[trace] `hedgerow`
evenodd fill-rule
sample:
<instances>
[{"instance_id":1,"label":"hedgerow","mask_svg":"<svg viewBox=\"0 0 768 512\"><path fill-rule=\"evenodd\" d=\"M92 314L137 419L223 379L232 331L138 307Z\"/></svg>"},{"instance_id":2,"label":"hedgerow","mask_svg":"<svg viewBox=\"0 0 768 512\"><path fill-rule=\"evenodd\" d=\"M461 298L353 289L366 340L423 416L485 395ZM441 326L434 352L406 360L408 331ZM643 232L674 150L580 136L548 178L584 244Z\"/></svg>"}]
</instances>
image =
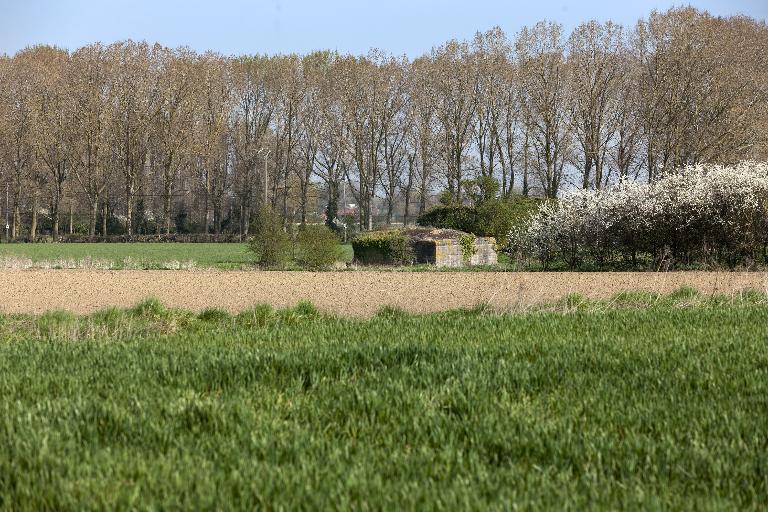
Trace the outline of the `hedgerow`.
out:
<instances>
[{"instance_id":1,"label":"hedgerow","mask_svg":"<svg viewBox=\"0 0 768 512\"><path fill-rule=\"evenodd\" d=\"M698 165L686 167L649 184L623 183L609 190L575 190L565 193L559 201L543 203L527 224L510 231L507 252L519 258L537 258L545 268L558 261L572 269L592 263L600 267L620 261L635 263L639 260L653 261L655 265L673 266L683 264L751 265L759 261L765 262L768 242L768 163L743 162L733 166Z\"/></svg>"},{"instance_id":2,"label":"hedgerow","mask_svg":"<svg viewBox=\"0 0 768 512\"><path fill-rule=\"evenodd\" d=\"M416 259L410 239L403 230L384 230L368 232L358 235L352 242L356 262L364 264L388 264L405 265L412 264Z\"/></svg>"}]
</instances>

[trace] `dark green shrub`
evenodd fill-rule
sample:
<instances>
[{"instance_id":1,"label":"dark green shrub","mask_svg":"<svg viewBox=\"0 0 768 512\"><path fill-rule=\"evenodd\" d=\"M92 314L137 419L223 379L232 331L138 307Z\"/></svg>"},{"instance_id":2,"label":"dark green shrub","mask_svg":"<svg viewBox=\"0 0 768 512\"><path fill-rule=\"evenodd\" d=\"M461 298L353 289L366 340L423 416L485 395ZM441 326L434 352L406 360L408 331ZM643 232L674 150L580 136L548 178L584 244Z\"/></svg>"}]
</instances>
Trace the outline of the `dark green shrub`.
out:
<instances>
[{"instance_id":1,"label":"dark green shrub","mask_svg":"<svg viewBox=\"0 0 768 512\"><path fill-rule=\"evenodd\" d=\"M542 200L538 198L531 198L520 196L512 196L506 199L492 199L483 202L478 206L453 205L436 207L422 214L417 221L418 225L447 229L453 229L485 237L494 237L498 245L503 246L511 229L526 222L530 215L537 210Z\"/></svg>"},{"instance_id":2,"label":"dark green shrub","mask_svg":"<svg viewBox=\"0 0 768 512\"><path fill-rule=\"evenodd\" d=\"M363 233L357 236L352 242L355 260L362 264L381 264L404 265L412 264L415 259L413 248L409 239L402 230L388 230L384 231L375 231Z\"/></svg>"},{"instance_id":3,"label":"dark green shrub","mask_svg":"<svg viewBox=\"0 0 768 512\"><path fill-rule=\"evenodd\" d=\"M291 258L292 246L290 236L283 230L281 218L270 209L265 208L259 211L253 224L254 230L253 236L249 243L249 249L255 255L257 264L264 268L281 268Z\"/></svg>"},{"instance_id":4,"label":"dark green shrub","mask_svg":"<svg viewBox=\"0 0 768 512\"><path fill-rule=\"evenodd\" d=\"M495 238L499 246L504 246L512 228L525 224L533 213L537 211L543 199L515 196L510 200L501 200L495 199L484 203L477 208L477 216L478 220L477 229L474 233L480 236L491 236Z\"/></svg>"},{"instance_id":5,"label":"dark green shrub","mask_svg":"<svg viewBox=\"0 0 768 512\"><path fill-rule=\"evenodd\" d=\"M427 211L418 217L417 224L421 226L426 226L438 228L459 230L460 231L477 233L478 219L477 209L473 206L455 205L447 205L437 206Z\"/></svg>"},{"instance_id":6,"label":"dark green shrub","mask_svg":"<svg viewBox=\"0 0 768 512\"><path fill-rule=\"evenodd\" d=\"M313 269L328 268L341 258L341 250L338 237L333 231L324 225L306 225L299 231L296 242L297 254L297 261L301 266Z\"/></svg>"}]
</instances>

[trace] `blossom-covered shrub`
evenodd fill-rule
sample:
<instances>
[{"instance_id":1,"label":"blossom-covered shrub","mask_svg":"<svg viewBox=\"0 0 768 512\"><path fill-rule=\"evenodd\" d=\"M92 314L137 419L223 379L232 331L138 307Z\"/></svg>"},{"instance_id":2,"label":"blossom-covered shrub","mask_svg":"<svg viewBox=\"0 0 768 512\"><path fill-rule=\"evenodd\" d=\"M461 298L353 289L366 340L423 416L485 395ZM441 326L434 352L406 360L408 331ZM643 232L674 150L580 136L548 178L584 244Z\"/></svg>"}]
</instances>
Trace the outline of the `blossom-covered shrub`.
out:
<instances>
[{"instance_id":1,"label":"blossom-covered shrub","mask_svg":"<svg viewBox=\"0 0 768 512\"><path fill-rule=\"evenodd\" d=\"M510 232L507 250L511 255L536 258L546 267L558 260L575 269L586 262L601 266L611 261L637 261L638 257L651 258L656 262L689 263L748 264L766 256L768 240L768 163L743 162L733 166L700 165L688 167L648 184L624 183L608 190L575 190L566 192L558 202L543 203L527 224Z\"/></svg>"}]
</instances>

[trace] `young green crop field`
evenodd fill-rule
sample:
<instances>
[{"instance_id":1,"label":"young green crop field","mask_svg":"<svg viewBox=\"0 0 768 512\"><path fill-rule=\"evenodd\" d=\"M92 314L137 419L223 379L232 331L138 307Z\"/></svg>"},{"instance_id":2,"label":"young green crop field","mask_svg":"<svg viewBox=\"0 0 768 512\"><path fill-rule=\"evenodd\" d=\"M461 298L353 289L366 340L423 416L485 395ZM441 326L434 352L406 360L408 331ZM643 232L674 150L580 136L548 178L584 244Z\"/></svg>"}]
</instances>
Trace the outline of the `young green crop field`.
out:
<instances>
[{"instance_id":1,"label":"young green crop field","mask_svg":"<svg viewBox=\"0 0 768 512\"><path fill-rule=\"evenodd\" d=\"M197 314L168 310L152 300L126 311L111 310L82 317L56 312L37 317L3 316L0 327L0 510L170 509L514 509L665 509L684 510L761 509L768 501L768 299L752 293L736 299L705 298L685 290L664 298L627 293L606 304L570 298L554 306L522 314L494 314L480 308L415 317L389 308L369 320L325 316L306 303L280 312L263 306L232 316L214 309Z\"/></svg>"},{"instance_id":2,"label":"young green crop field","mask_svg":"<svg viewBox=\"0 0 768 512\"><path fill-rule=\"evenodd\" d=\"M0 261L5 260L7 266L11 266L19 260L30 260L26 265L37 266L44 264L51 267L73 266L102 267L109 263L110 268L128 268L151 269L176 268L175 262L183 267L230 269L248 268L253 266L254 258L245 243L54 243L20 244L0 244ZM343 261L352 261L352 245L342 245Z\"/></svg>"}]
</instances>

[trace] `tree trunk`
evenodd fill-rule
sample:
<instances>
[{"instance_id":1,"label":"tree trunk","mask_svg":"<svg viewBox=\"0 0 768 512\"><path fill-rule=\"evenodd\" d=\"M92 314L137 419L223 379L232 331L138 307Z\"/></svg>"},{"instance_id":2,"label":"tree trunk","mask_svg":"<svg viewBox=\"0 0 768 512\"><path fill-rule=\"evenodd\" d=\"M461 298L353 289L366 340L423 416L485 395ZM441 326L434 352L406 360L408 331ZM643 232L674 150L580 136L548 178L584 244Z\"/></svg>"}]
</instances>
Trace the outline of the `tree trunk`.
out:
<instances>
[{"instance_id":1,"label":"tree trunk","mask_svg":"<svg viewBox=\"0 0 768 512\"><path fill-rule=\"evenodd\" d=\"M502 171L501 196L503 198L507 196L508 189L507 188L507 181L508 171L505 156L504 158L504 153L502 150L501 144L497 136L496 143L499 154L499 158ZM508 187L511 191L512 186Z\"/></svg>"},{"instance_id":2,"label":"tree trunk","mask_svg":"<svg viewBox=\"0 0 768 512\"><path fill-rule=\"evenodd\" d=\"M457 151L456 156L456 197L457 203L461 203L461 188L462 184L461 175L462 174L461 167L461 151Z\"/></svg>"},{"instance_id":3,"label":"tree trunk","mask_svg":"<svg viewBox=\"0 0 768 512\"><path fill-rule=\"evenodd\" d=\"M300 207L300 218L301 226L305 226L307 213L308 180L302 182L300 188L301 188Z\"/></svg>"},{"instance_id":4,"label":"tree trunk","mask_svg":"<svg viewBox=\"0 0 768 512\"><path fill-rule=\"evenodd\" d=\"M36 191L33 196L32 215L31 225L30 230L30 241L34 242L36 240L37 232L37 228L39 201L38 193Z\"/></svg>"},{"instance_id":5,"label":"tree trunk","mask_svg":"<svg viewBox=\"0 0 768 512\"><path fill-rule=\"evenodd\" d=\"M214 196L213 207L213 226L215 234L220 234L221 230L222 218L222 213L221 202L220 198Z\"/></svg>"},{"instance_id":6,"label":"tree trunk","mask_svg":"<svg viewBox=\"0 0 768 512\"><path fill-rule=\"evenodd\" d=\"M132 220L133 214L133 200L132 187L128 186L126 189L126 231L128 236L132 236L133 232Z\"/></svg>"},{"instance_id":7,"label":"tree trunk","mask_svg":"<svg viewBox=\"0 0 768 512\"><path fill-rule=\"evenodd\" d=\"M372 182L372 186L370 192L366 191L366 208L367 224L367 228L370 232L373 228L373 221L372 208L373 202L375 198L375 179L376 177L372 169L373 178Z\"/></svg>"},{"instance_id":8,"label":"tree trunk","mask_svg":"<svg viewBox=\"0 0 768 512\"><path fill-rule=\"evenodd\" d=\"M603 164L601 159L597 159L595 163L595 189L600 190L603 186Z\"/></svg>"},{"instance_id":9,"label":"tree trunk","mask_svg":"<svg viewBox=\"0 0 768 512\"><path fill-rule=\"evenodd\" d=\"M89 223L89 236L95 236L96 231L96 227L98 212L98 196L96 196L92 202Z\"/></svg>"},{"instance_id":10,"label":"tree trunk","mask_svg":"<svg viewBox=\"0 0 768 512\"><path fill-rule=\"evenodd\" d=\"M52 233L54 241L58 240L59 232L59 198L57 193L53 203L52 212L51 211L52 217Z\"/></svg>"},{"instance_id":11,"label":"tree trunk","mask_svg":"<svg viewBox=\"0 0 768 512\"><path fill-rule=\"evenodd\" d=\"M172 172L173 158L173 154L171 153L166 160L163 168L164 186L163 208L164 210L164 230L166 235L170 235L171 225L171 209L172 193L174 177Z\"/></svg>"},{"instance_id":12,"label":"tree trunk","mask_svg":"<svg viewBox=\"0 0 768 512\"><path fill-rule=\"evenodd\" d=\"M206 179L206 186L204 192L204 233L206 234L210 233L211 229L211 224L210 191L210 180Z\"/></svg>"},{"instance_id":13,"label":"tree trunk","mask_svg":"<svg viewBox=\"0 0 768 512\"><path fill-rule=\"evenodd\" d=\"M106 237L107 235L108 237L108 227L107 229L108 223L107 221L108 217L108 205L106 201L103 203L102 224L102 236Z\"/></svg>"},{"instance_id":14,"label":"tree trunk","mask_svg":"<svg viewBox=\"0 0 768 512\"><path fill-rule=\"evenodd\" d=\"M166 235L169 235L171 230L171 184L166 180L164 188L164 230Z\"/></svg>"},{"instance_id":15,"label":"tree trunk","mask_svg":"<svg viewBox=\"0 0 768 512\"><path fill-rule=\"evenodd\" d=\"M524 145L523 148L523 174L522 195L527 197L529 194L529 186L528 182L529 170L529 135L526 129Z\"/></svg>"},{"instance_id":16,"label":"tree trunk","mask_svg":"<svg viewBox=\"0 0 768 512\"><path fill-rule=\"evenodd\" d=\"M408 220L409 216L409 212L411 191L413 182L413 159L409 160L408 179L404 193L404 201L403 224L403 228L407 227Z\"/></svg>"},{"instance_id":17,"label":"tree trunk","mask_svg":"<svg viewBox=\"0 0 768 512\"><path fill-rule=\"evenodd\" d=\"M289 172L287 158L286 161L285 173L283 177L284 186L283 191L283 205L282 203L283 211L283 225L286 226L288 221L288 204L287 206L288 198L288 194Z\"/></svg>"},{"instance_id":18,"label":"tree trunk","mask_svg":"<svg viewBox=\"0 0 768 512\"><path fill-rule=\"evenodd\" d=\"M591 172L593 165L592 159L589 157L587 157L583 171L582 188L586 190L590 185ZM597 185L596 188L600 188ZM596 182L597 184L597 179Z\"/></svg>"},{"instance_id":19,"label":"tree trunk","mask_svg":"<svg viewBox=\"0 0 768 512\"><path fill-rule=\"evenodd\" d=\"M338 186L333 181L329 179L328 186L328 202L326 208L326 225L332 229L337 229L333 221L338 217Z\"/></svg>"},{"instance_id":20,"label":"tree trunk","mask_svg":"<svg viewBox=\"0 0 768 512\"><path fill-rule=\"evenodd\" d=\"M72 202L70 202L69 215L69 221L68 232L71 236L73 233L73 206Z\"/></svg>"},{"instance_id":21,"label":"tree trunk","mask_svg":"<svg viewBox=\"0 0 768 512\"><path fill-rule=\"evenodd\" d=\"M246 238L249 234L249 230L251 211L250 207L246 207L244 210L243 215L244 215L243 220L243 234Z\"/></svg>"},{"instance_id":22,"label":"tree trunk","mask_svg":"<svg viewBox=\"0 0 768 512\"><path fill-rule=\"evenodd\" d=\"M15 240L19 234L20 224L20 210L17 201L14 205L13 214L13 219L11 227L11 240Z\"/></svg>"}]
</instances>

